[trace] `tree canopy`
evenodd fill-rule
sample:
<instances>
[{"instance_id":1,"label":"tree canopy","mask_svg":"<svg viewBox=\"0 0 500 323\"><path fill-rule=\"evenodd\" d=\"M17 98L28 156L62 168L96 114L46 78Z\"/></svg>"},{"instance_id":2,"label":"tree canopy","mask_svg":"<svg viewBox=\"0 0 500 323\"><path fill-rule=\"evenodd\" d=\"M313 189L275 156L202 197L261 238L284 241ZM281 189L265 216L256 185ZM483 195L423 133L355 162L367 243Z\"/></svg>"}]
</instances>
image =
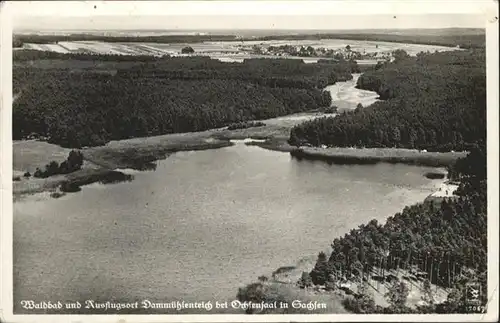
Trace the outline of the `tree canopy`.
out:
<instances>
[{"instance_id":1,"label":"tree canopy","mask_svg":"<svg viewBox=\"0 0 500 323\"><path fill-rule=\"evenodd\" d=\"M394 147L426 149L430 151L468 150L470 146L485 137L486 127L486 84L484 51L472 51L422 54L414 58L407 57L404 53L398 54L398 58L394 63L378 66L376 70L368 71L358 79L357 88L378 92L381 100L369 106L341 114L333 118L320 118L295 126L291 132L290 143L297 146L307 143L317 146L323 145L345 147Z\"/></svg>"},{"instance_id":2,"label":"tree canopy","mask_svg":"<svg viewBox=\"0 0 500 323\"><path fill-rule=\"evenodd\" d=\"M331 118L324 118L306 122L292 129L290 142L298 145L308 142L314 145L373 147L399 147L435 150L466 149L470 152L448 169L449 179L460 183L454 198L445 198L438 202L432 200L406 207L400 212L390 217L383 226L375 220L352 230L343 237L336 237L332 244L332 252L327 261L321 253L311 275L314 284L326 284L330 281L347 277L359 281L370 275L403 269L409 272L416 270L424 274L427 286L426 297L427 305L412 309L407 307L404 300L407 293L400 281L395 283L386 295L391 306L385 309L368 306L370 300L350 299L344 303L352 311L385 313L418 312L463 313L465 309L464 290L466 282L478 282L483 288L482 302L486 305L487 249L486 110L485 58L483 50L451 53L420 54L415 59L400 53L395 63L385 64L364 74L358 81L358 87L378 92L384 101ZM441 304L433 304L429 290L430 283L451 289L448 300Z\"/></svg>"},{"instance_id":3,"label":"tree canopy","mask_svg":"<svg viewBox=\"0 0 500 323\"><path fill-rule=\"evenodd\" d=\"M478 146L466 157L459 160L453 168L455 178L460 180L460 186L456 193L459 198L445 199L438 204L431 201L405 207L401 212L389 217L384 225L378 224L377 219L352 230L343 237L336 237L332 244L332 253L327 261L324 254L320 254L311 275L314 284L325 284L325 280L346 277L354 277L361 282L363 276L379 272L403 269L409 271L417 269L425 274L430 283L460 291L464 289L465 281L476 281L481 285L484 292L481 296L485 302L487 286L487 214L486 173L480 169L486 169L485 146ZM431 311L452 312L465 311L465 299L453 300L453 292L448 301ZM396 311L409 311L403 304L401 286L395 284L387 296ZM350 301L347 305L354 309L359 306Z\"/></svg>"},{"instance_id":4,"label":"tree canopy","mask_svg":"<svg viewBox=\"0 0 500 323\"><path fill-rule=\"evenodd\" d=\"M182 47L181 53L184 54L191 54L195 52L193 48L191 46L187 46L183 48Z\"/></svg>"},{"instance_id":5,"label":"tree canopy","mask_svg":"<svg viewBox=\"0 0 500 323\"><path fill-rule=\"evenodd\" d=\"M240 63L225 63L205 57L164 57L149 61L103 61L98 68L87 69L87 61L68 55L64 60L54 62L55 68L35 68L23 63L14 69L13 76L14 93L23 92L13 104L13 135L16 140L33 134L49 138L49 142L72 148L105 144L109 140L183 132L207 130L246 121L264 119L331 106L330 93L322 90L326 85L352 78L353 62L307 64L297 60L275 59L250 59Z\"/></svg>"}]
</instances>

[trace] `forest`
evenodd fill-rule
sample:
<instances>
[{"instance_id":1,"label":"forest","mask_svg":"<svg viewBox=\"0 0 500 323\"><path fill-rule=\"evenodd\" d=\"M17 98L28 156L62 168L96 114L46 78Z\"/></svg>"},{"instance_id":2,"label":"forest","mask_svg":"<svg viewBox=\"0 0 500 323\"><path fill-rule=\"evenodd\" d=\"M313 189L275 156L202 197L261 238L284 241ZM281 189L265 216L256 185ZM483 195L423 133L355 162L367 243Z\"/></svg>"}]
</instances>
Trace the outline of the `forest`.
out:
<instances>
[{"instance_id":1,"label":"forest","mask_svg":"<svg viewBox=\"0 0 500 323\"><path fill-rule=\"evenodd\" d=\"M350 279L361 281L374 275L388 275L390 270L396 271L403 270L415 273L421 271L428 282L451 289L447 300L440 305L429 304L417 310L426 312L465 313L465 282L476 282L482 285L482 300L485 305L487 285L487 224L486 167L486 146L474 146L468 156L458 161L452 168L452 179L461 181L460 186L456 193L458 198L446 199L437 204L431 201L406 207L403 211L391 217L382 225L375 220L352 230L343 237L335 239L331 246L333 251L330 256L320 253L315 267L310 274L313 284L323 285L341 280ZM405 312L412 311L404 304L399 304L400 308L394 304L384 312ZM358 301L367 295L358 295ZM373 313L377 311L373 307L369 312Z\"/></svg>"},{"instance_id":2,"label":"forest","mask_svg":"<svg viewBox=\"0 0 500 323\"><path fill-rule=\"evenodd\" d=\"M258 120L331 106L330 93L322 90L325 85L352 78L351 70L356 67L353 62L341 61L334 64L306 64L301 61L281 59L250 59L240 63L225 63L205 57L174 58L164 57L150 62L142 62L118 69L113 73L100 73L91 69L52 68L44 69L31 67L27 64L15 67L13 71L13 88L17 98L13 105L13 139L20 139L30 136L47 137L49 142L71 148L100 145L113 140L181 132L199 131L226 126L244 121ZM78 61L71 56L68 63L77 65ZM103 66L112 62L104 61Z\"/></svg>"},{"instance_id":3,"label":"forest","mask_svg":"<svg viewBox=\"0 0 500 323\"><path fill-rule=\"evenodd\" d=\"M488 297L487 275L487 210L486 145L475 145L467 156L458 160L456 164L450 168L450 179L461 182L454 199L444 199L440 202L430 201L406 207L400 212L388 218L384 225L374 219L333 240L330 255L320 251L315 265L310 273L305 272L296 284L301 288L310 288L314 286L323 286L326 291L341 289L347 292L341 303L349 312L363 314L391 314L404 313L419 314L472 313L468 306L466 287L470 284L476 284L482 287L479 296L480 304L487 305ZM265 280L259 277L259 281L239 289L237 296L239 300L256 302L276 300L277 295L266 292ZM413 289L419 288L422 302L412 308L408 303L411 285ZM388 301L389 306L381 306L374 301L374 294L379 292L380 283L386 286L385 292L382 296ZM436 285L447 289L447 297L442 303L435 300ZM349 282L357 282L357 290L352 290L344 285Z\"/></svg>"},{"instance_id":4,"label":"forest","mask_svg":"<svg viewBox=\"0 0 500 323\"><path fill-rule=\"evenodd\" d=\"M320 62L312 64L306 64L302 60L282 59L270 59L262 58L246 59L241 63L226 63L205 57L190 58L178 57L172 57L118 71L119 74L130 78L144 77L163 78L181 80L200 80L204 79L211 80L218 79L243 81L274 88L293 88L310 89L323 88L338 81L344 81L352 79L351 73L358 71L359 67L355 61Z\"/></svg>"},{"instance_id":5,"label":"forest","mask_svg":"<svg viewBox=\"0 0 500 323\"><path fill-rule=\"evenodd\" d=\"M54 59L68 60L89 61L98 61L129 62L149 62L156 61L161 58L156 57L152 55L126 55L112 54L82 53L62 53L51 51L43 51L30 49L14 50L13 53L13 62L19 64L22 62L28 62L33 60ZM168 55L164 56L168 58Z\"/></svg>"},{"instance_id":6,"label":"forest","mask_svg":"<svg viewBox=\"0 0 500 323\"><path fill-rule=\"evenodd\" d=\"M407 207L387 220L383 225L374 220L351 231L344 236L334 239L330 256L320 252L314 269L309 273L312 283L318 285L335 285L338 281L352 280L359 281L363 291L345 300L344 306L355 313L466 313L466 283L481 284L482 292L479 300L486 305L487 297L487 207L485 95L485 77L484 52L455 54L447 53L421 55L417 58L386 65L360 79L358 84L361 88L376 90L385 96L386 101L336 117L312 122L293 130L296 139L307 133L308 138L316 138L315 143L351 144L358 139L363 144L378 136L377 130L392 131L392 140L396 137L393 132L399 132L399 141L389 143L409 146L411 139L402 134L416 132L414 147L436 148L436 144L451 140L451 148L459 148L458 142L439 134L456 132L468 146L469 153L448 169L448 179L460 183L454 198L445 198L440 202L428 201ZM386 308L376 306L370 293L363 292L368 278L385 277L400 271L423 278L424 291L426 304L411 308L406 305L408 290L401 282L394 282L386 296L391 304ZM431 283L449 289L448 297L443 303L435 304L432 298ZM427 137L429 126L437 135L433 143L422 139ZM339 128L344 128L343 137L338 141ZM374 130L375 119L382 128ZM438 67L436 62L446 62Z\"/></svg>"},{"instance_id":7,"label":"forest","mask_svg":"<svg viewBox=\"0 0 500 323\"><path fill-rule=\"evenodd\" d=\"M422 53L413 58L401 52L393 63L380 64L374 69L366 72L358 79L357 88L378 92L381 100L365 108L359 107L353 111L343 113L337 116L312 120L292 128L289 143L298 146L308 143L315 146L322 145L344 147L391 147L417 149L432 151L464 151L485 138L486 133L486 84L485 53L483 49L466 51L435 53Z\"/></svg>"}]
</instances>

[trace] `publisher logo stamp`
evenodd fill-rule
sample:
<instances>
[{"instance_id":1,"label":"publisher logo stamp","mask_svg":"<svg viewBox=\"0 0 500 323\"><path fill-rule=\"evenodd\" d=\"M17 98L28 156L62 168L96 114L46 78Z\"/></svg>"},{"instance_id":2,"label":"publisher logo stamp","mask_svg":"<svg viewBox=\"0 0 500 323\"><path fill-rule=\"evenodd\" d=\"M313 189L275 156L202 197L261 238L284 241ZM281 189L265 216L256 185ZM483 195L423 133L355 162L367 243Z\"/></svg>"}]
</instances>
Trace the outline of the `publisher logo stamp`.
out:
<instances>
[{"instance_id":1,"label":"publisher logo stamp","mask_svg":"<svg viewBox=\"0 0 500 323\"><path fill-rule=\"evenodd\" d=\"M467 283L465 290L465 309L466 313L486 313L486 305L482 299L482 295L483 291L479 283Z\"/></svg>"},{"instance_id":2,"label":"publisher logo stamp","mask_svg":"<svg viewBox=\"0 0 500 323\"><path fill-rule=\"evenodd\" d=\"M481 291L481 285L477 283L470 283L466 285L466 290L465 301L467 305L481 305L481 299L480 301Z\"/></svg>"}]
</instances>

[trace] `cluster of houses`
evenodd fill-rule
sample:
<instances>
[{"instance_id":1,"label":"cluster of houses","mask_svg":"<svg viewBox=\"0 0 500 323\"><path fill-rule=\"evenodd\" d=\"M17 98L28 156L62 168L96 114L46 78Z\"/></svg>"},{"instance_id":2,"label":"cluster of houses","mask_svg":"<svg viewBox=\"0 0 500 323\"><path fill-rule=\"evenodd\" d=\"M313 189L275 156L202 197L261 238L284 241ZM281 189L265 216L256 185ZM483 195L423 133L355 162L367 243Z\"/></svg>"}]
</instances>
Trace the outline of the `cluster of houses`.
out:
<instances>
[{"instance_id":1,"label":"cluster of houses","mask_svg":"<svg viewBox=\"0 0 500 323\"><path fill-rule=\"evenodd\" d=\"M246 46L240 46L239 50L252 53L252 54L276 56L320 57L340 59L347 59L345 60L354 59L358 60L367 59L391 60L392 56L391 52L367 52L365 51L361 52L353 50L348 44L345 48L332 49L324 48L325 47L313 48L312 46L294 45L266 46L263 44L258 45Z\"/></svg>"}]
</instances>

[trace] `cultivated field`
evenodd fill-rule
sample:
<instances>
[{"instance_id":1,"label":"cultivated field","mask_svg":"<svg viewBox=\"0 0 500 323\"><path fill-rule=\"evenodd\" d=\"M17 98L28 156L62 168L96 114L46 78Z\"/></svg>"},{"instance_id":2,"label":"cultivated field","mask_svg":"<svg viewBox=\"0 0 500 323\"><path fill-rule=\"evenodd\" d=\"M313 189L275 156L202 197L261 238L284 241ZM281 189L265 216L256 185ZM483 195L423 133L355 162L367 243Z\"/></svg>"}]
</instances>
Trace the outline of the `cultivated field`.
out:
<instances>
[{"instance_id":1,"label":"cultivated field","mask_svg":"<svg viewBox=\"0 0 500 323\"><path fill-rule=\"evenodd\" d=\"M349 45L351 50L366 54L371 53L376 53L382 56L397 49L402 49L412 56L420 52L427 52L457 50L457 48L429 45L397 43L373 41L365 41L325 39L323 40L299 40L245 41L240 42L230 41L191 43L110 43L95 41L61 41L55 44L43 44L25 43L22 48L45 51L52 51L62 53L86 53L128 55L152 55L156 56L169 55L180 55L181 49L187 46L192 47L197 55L206 55L226 61L240 61L246 58L262 57L251 53L253 46L258 45L264 48L271 46L289 45L296 46L311 46L315 48L322 48L336 50L342 49ZM302 59L307 62L315 62L319 58L309 57L288 57ZM361 60L360 64L373 64L377 60Z\"/></svg>"}]
</instances>

